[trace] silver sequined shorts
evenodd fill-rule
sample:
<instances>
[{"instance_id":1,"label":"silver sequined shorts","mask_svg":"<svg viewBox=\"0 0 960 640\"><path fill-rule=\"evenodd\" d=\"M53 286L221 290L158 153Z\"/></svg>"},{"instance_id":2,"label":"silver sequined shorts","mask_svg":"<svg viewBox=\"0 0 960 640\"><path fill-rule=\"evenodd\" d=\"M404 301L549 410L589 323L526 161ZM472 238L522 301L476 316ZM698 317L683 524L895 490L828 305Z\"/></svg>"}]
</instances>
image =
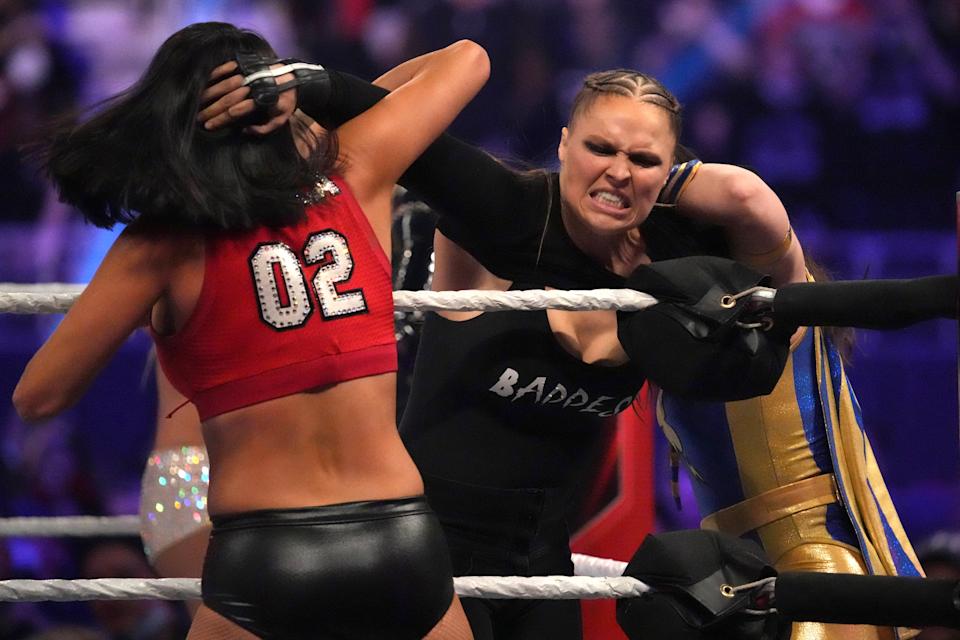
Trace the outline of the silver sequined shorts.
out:
<instances>
[{"instance_id":1,"label":"silver sequined shorts","mask_svg":"<svg viewBox=\"0 0 960 640\"><path fill-rule=\"evenodd\" d=\"M207 496L209 480L209 463L206 450L203 446L184 446L176 449L154 450L148 457L143 475L139 513L141 534L146 555L151 560L164 550L203 527L210 525L207 509Z\"/></svg>"}]
</instances>

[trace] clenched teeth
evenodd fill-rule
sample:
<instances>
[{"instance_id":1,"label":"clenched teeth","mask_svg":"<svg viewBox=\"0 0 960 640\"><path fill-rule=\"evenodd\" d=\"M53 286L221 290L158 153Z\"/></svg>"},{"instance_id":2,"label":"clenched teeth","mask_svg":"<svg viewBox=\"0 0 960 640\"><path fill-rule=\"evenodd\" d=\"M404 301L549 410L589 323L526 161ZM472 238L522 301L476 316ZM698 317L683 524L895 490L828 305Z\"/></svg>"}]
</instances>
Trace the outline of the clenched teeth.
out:
<instances>
[{"instance_id":1,"label":"clenched teeth","mask_svg":"<svg viewBox=\"0 0 960 640\"><path fill-rule=\"evenodd\" d=\"M605 203L622 208L628 207L627 201L619 195L609 192L603 191L599 191L594 194L594 198Z\"/></svg>"}]
</instances>

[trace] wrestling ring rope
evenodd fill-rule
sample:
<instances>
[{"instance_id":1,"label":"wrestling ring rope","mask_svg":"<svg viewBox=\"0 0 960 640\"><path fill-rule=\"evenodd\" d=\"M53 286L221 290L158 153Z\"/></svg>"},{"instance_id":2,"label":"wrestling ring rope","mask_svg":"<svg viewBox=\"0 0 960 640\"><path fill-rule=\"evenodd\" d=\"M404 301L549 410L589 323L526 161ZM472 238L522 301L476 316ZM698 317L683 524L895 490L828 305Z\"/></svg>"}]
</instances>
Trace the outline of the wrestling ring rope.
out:
<instances>
[{"instance_id":1,"label":"wrestling ring rope","mask_svg":"<svg viewBox=\"0 0 960 640\"><path fill-rule=\"evenodd\" d=\"M739 585L721 584L720 593L728 598L745 591L768 595L764 609L741 609L748 616L780 615L786 620L893 626L948 626L960 628L960 584L954 581L836 574L783 573L778 576ZM637 579L622 575L628 563L574 554L575 576L467 576L454 578L455 591L461 596L497 599L590 599L631 598L660 592ZM554 309L571 310L639 310L658 303L654 297L627 288L569 291L394 291L397 311L489 311ZM168 600L199 599L201 580L192 578L130 579L103 578L79 580L0 580L0 602L157 599ZM135 516L103 517L0 518L0 536L71 536L138 535L139 519ZM22 284L0 283L0 313L41 314L62 313L69 309L85 286L73 284ZM758 286L734 297L751 297L754 301L771 303L777 290Z\"/></svg>"},{"instance_id":2,"label":"wrestling ring rope","mask_svg":"<svg viewBox=\"0 0 960 640\"><path fill-rule=\"evenodd\" d=\"M0 537L85 537L108 536L140 536L140 523L138 515L124 515L122 516L70 516L48 517L20 517L0 518ZM581 576L603 577L620 576L626 564L625 562L579 554L572 554L576 575Z\"/></svg>"},{"instance_id":3,"label":"wrestling ring rope","mask_svg":"<svg viewBox=\"0 0 960 640\"><path fill-rule=\"evenodd\" d=\"M499 292L484 290L446 291L394 291L394 301L397 311L482 311L537 310L547 308L566 310L602 310L617 309L626 311L637 310L656 304L656 299L647 294L625 289L597 289L593 290L550 291L532 290ZM67 284L27 285L0 283L0 313L27 314L49 314L62 313L68 310L83 289L85 285Z\"/></svg>"},{"instance_id":4,"label":"wrestling ring rope","mask_svg":"<svg viewBox=\"0 0 960 640\"><path fill-rule=\"evenodd\" d=\"M651 589L645 583L622 575L626 562L576 554L572 554L576 576L512 577L455 577L455 589L460 596L514 599L593 599L634 597ZM474 290L456 292L394 291L395 307L400 311L455 310L476 310L491 311L544 309L585 310L608 309L638 310L657 303L653 296L630 290L601 289L580 291L521 291L499 292ZM165 578L157 579L20 580L0 581L0 601L61 601L145 598L171 600L200 598L200 579ZM0 519L0 536L58 536L81 537L120 535L139 535L140 525L138 516L97 517L93 516L21 517ZM64 313L73 303L86 285L54 283L34 284L0 283L0 313L31 314Z\"/></svg>"},{"instance_id":5,"label":"wrestling ring rope","mask_svg":"<svg viewBox=\"0 0 960 640\"><path fill-rule=\"evenodd\" d=\"M457 578L455 582L458 594L467 596L498 598L569 599L588 599L630 597L648 590L648 586L635 579L621 577L626 562L572 553L576 578L561 576L542 578L509 578L469 577ZM170 600L199 598L199 579L96 579L91 580L18 580L0 581L0 601L59 601L105 599L134 599L142 597ZM28 536L39 537L85 537L126 535L138 536L140 532L139 517L134 515L108 517L86 516L0 518L0 537Z\"/></svg>"},{"instance_id":6,"label":"wrestling ring rope","mask_svg":"<svg viewBox=\"0 0 960 640\"><path fill-rule=\"evenodd\" d=\"M14 580L0 581L0 601L55 601L156 599L169 600L200 599L200 580L188 578L127 579L105 579L49 580ZM598 599L635 597L651 589L637 579L627 577L547 576L533 577L468 576L453 578L457 594L464 597L478 597L498 599Z\"/></svg>"},{"instance_id":7,"label":"wrestling ring rope","mask_svg":"<svg viewBox=\"0 0 960 640\"><path fill-rule=\"evenodd\" d=\"M140 524L138 515L104 517L96 516L35 517L22 517L0 518L0 537L86 537L109 536L136 536L140 534Z\"/></svg>"}]
</instances>

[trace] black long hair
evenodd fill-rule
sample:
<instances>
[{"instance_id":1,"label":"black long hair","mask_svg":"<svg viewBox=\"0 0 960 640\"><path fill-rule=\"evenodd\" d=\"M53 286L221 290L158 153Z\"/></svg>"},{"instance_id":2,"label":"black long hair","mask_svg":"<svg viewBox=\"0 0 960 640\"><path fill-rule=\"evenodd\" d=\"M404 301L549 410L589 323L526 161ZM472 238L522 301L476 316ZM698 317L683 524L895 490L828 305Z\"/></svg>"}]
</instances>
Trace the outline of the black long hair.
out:
<instances>
[{"instance_id":1,"label":"black long hair","mask_svg":"<svg viewBox=\"0 0 960 640\"><path fill-rule=\"evenodd\" d=\"M107 228L139 217L161 223L227 229L244 229L260 225L281 226L302 220L303 208L296 194L313 182L315 176L333 168L338 152L334 133L307 141L312 151L306 158L299 153L289 123L266 136L244 134L238 124L222 131L208 132L197 122L201 94L213 69L243 50L273 57L276 53L260 35L225 23L209 22L190 25L169 37L158 50L142 78L132 87L95 107L96 114L79 124L74 116L55 122L33 154L57 187L62 201L77 207L90 223Z\"/></svg>"}]
</instances>

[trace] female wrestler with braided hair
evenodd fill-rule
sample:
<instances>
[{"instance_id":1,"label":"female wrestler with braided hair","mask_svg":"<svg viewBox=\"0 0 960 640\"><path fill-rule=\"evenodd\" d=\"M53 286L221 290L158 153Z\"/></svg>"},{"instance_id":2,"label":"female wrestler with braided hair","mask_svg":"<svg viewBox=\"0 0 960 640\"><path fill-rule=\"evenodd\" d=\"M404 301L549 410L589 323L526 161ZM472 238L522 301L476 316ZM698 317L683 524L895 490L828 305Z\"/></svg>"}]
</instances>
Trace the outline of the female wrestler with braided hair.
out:
<instances>
[{"instance_id":1,"label":"female wrestler with braided hair","mask_svg":"<svg viewBox=\"0 0 960 640\"><path fill-rule=\"evenodd\" d=\"M445 135L433 144L400 181L439 211L434 284L435 289L582 288L622 287L654 260L707 253L733 256L772 274L774 287L807 280L803 252L778 197L755 175L738 167L687 162L675 165L680 131L680 105L654 78L626 69L588 75L559 143L560 172L516 173L477 149ZM649 367L654 350L669 355L670 350L652 343L672 341L664 335L635 336L634 321L647 313L547 312L429 314L424 327L411 394L400 430L425 479L429 500L441 519L453 557L455 574L531 575L572 573L564 504L578 480L571 471L601 443L603 419L627 408L647 376L682 395L706 391L690 387L691 372ZM463 600L476 638L579 638L579 608L570 601ZM330 74L335 81L324 113L342 118L366 106L355 100L366 94L371 105L384 92L343 74ZM735 371L706 395L739 399L767 393L777 384L784 362L758 377ZM213 127L250 108L243 89L223 85L221 102L206 115ZM790 376L803 367L813 375L813 342L831 358L836 353L818 330L798 333L797 349L806 344L803 363L792 358ZM697 435L704 450L723 457L730 438L705 426ZM868 565L871 572L915 573L907 542L894 540L906 563ZM861 547L842 543L851 561L826 568L848 570L880 542L864 537ZM811 391L850 390L840 367L832 364L822 385ZM375 81L383 89L393 89L404 78L403 65ZM817 413L808 427L811 433L835 429L833 420ZM824 624L799 628L797 638L827 637ZM829 516L850 524L862 516L834 508ZM738 482L737 477L716 477L714 491L725 491ZM767 467L758 459L739 471L744 478ZM883 516L894 531L899 530L895 512L885 508ZM877 504L862 502L855 508L875 515L881 512ZM804 542L804 535L783 533L782 543ZM777 462L788 467L813 454L802 454L795 460L779 457ZM793 330L778 328L784 348ZM878 474L870 480L884 502ZM302 97L300 107L310 113L315 107ZM346 106L336 101L343 94L355 101ZM828 438L815 438L817 447L828 447ZM822 536L825 526L818 526L809 537ZM758 426L774 429L780 426L762 421ZM764 401L745 399L748 407ZM803 462L796 472L810 472Z\"/></svg>"},{"instance_id":2,"label":"female wrestler with braided hair","mask_svg":"<svg viewBox=\"0 0 960 640\"><path fill-rule=\"evenodd\" d=\"M455 596L441 529L422 496L422 480L397 435L394 406L396 361L389 261L390 199L397 177L448 124L487 79L488 59L482 47L465 40L411 62L407 80L388 99L340 127L336 135L317 137L286 122L262 138L243 134L241 127L259 128L273 113L207 133L195 120L207 96L208 78L232 73L237 55L268 60L276 55L259 35L222 23L201 23L181 29L161 46L142 79L84 123L57 127L40 156L63 198L96 224L129 223L64 321L28 364L14 393L14 405L25 420L36 422L73 404L120 343L144 322L150 326L164 372L198 411L211 462L209 505L214 526L203 569L203 604L191 628L190 638L238 637L238 627L262 638L470 638L469 628Z\"/></svg>"},{"instance_id":3,"label":"female wrestler with braided hair","mask_svg":"<svg viewBox=\"0 0 960 640\"><path fill-rule=\"evenodd\" d=\"M544 314L441 314L429 318L423 332L414 385L400 429L427 482L427 493L445 526L457 571L476 572L499 543L500 557L483 568L493 573L506 567L547 572L569 567L563 529L552 523L547 507L552 492L569 493L577 456L589 449L601 416L624 407L613 404L635 394L644 373L673 391L662 393L660 416L674 443L682 442L685 463L708 460L699 479L698 503L705 515L760 494L781 498L785 510L750 523L742 510L732 514L735 534L757 535L780 569L919 576L919 567L879 475L837 350L819 327L798 330L782 375L768 380L777 384L751 392L734 384L716 392L738 400L724 404L696 401L689 371L654 366L654 351L671 358L669 333L631 335L629 324L646 313L620 314L620 327L610 313L548 311ZM440 218L434 286L439 289L555 286L567 288L623 286L615 277L632 274L643 262L694 253L730 255L773 276L772 285L785 289L808 278L803 252L779 199L756 175L735 167L686 162L670 168L679 131L679 105L660 84L640 74L616 71L590 75L576 99L559 147L561 165L551 215L526 204L518 187L499 198L475 192L451 198L467 184L453 181L451 166L473 175L489 175L448 158L429 167L435 181L448 189L437 195L419 161L412 168L418 180L407 184L421 195L447 197L433 203L442 210L466 209L468 216ZM489 624L489 638L533 638L560 618L562 604L550 603L538 621L529 604L464 601L472 623ZM499 253L521 244L516 236L505 241L480 229L474 221L490 217L507 210L516 219L529 210L543 236L532 234L516 267ZM527 512L540 508L539 522L503 527L521 508L491 526L481 496L543 488L542 502L526 501ZM892 638L894 629L798 623L792 634L794 640ZM517 529L529 534L526 568L509 546ZM955 313L956 283L937 299L937 313ZM936 298L918 282L903 285L917 305ZM726 247L709 231L683 229L692 221L720 226ZM465 380L439 377L439 370L476 371ZM546 317L549 331L532 329L525 315ZM552 236L551 219L560 219L567 236ZM477 154L492 175L505 170ZM677 209L657 211L652 199ZM637 386L617 389L616 382L626 379ZM715 519L704 526L731 526ZM479 357L512 352L514 357ZM578 249L588 258L577 265Z\"/></svg>"}]
</instances>

